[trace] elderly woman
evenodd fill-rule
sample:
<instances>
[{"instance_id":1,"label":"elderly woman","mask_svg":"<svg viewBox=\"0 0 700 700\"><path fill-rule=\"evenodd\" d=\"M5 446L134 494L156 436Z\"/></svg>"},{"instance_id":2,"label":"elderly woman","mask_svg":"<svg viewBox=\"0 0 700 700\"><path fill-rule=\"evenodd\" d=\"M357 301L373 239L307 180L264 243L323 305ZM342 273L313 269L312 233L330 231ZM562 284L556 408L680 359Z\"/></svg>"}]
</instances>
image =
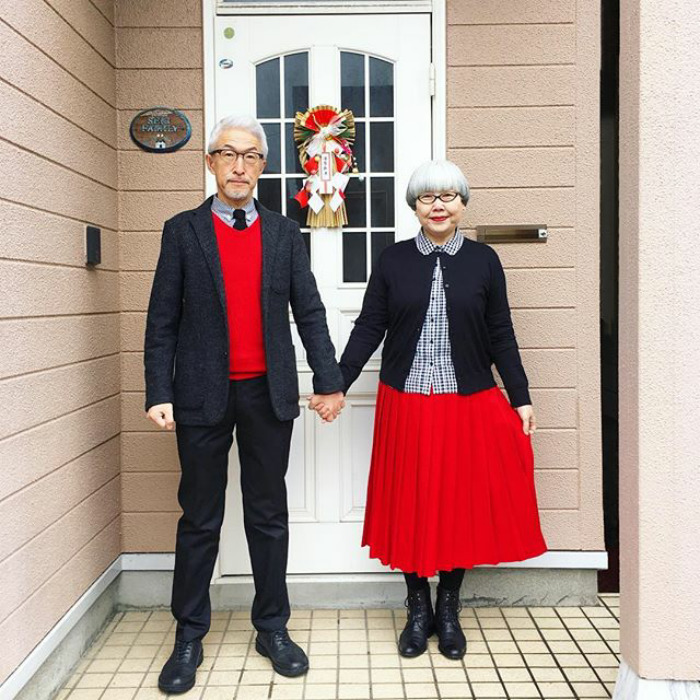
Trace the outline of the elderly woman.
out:
<instances>
[{"instance_id":1,"label":"elderly woman","mask_svg":"<svg viewBox=\"0 0 700 700\"><path fill-rule=\"evenodd\" d=\"M407 588L408 621L399 639L399 653L410 658L425 652L428 637L437 631L440 653L451 659L463 658L467 643L459 623L459 591L466 567L527 559L547 551L540 527L534 481L534 461L530 437L536 426L525 374L513 330L503 269L497 253L488 245L463 237L457 228L469 198L468 182L457 166L450 161L438 160L421 164L409 181L406 198L422 227L416 237L389 246L381 254L371 276L360 313L340 362L346 392L384 338L362 545L369 546L370 556L404 572ZM435 613L427 577L439 573ZM491 365L495 363L509 397L510 405L494 381Z\"/></svg>"}]
</instances>

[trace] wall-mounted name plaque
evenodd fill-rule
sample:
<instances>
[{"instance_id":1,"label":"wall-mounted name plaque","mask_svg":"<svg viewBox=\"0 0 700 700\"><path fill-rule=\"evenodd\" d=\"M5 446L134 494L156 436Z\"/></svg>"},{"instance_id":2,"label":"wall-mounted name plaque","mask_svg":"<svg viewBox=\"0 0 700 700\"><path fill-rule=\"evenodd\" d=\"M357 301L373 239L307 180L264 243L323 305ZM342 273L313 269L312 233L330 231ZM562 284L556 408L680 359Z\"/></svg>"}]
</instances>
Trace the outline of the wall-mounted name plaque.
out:
<instances>
[{"instance_id":1,"label":"wall-mounted name plaque","mask_svg":"<svg viewBox=\"0 0 700 700\"><path fill-rule=\"evenodd\" d=\"M546 243L548 236L547 225L483 225L476 227L477 241L488 243L510 243L533 242Z\"/></svg>"},{"instance_id":2,"label":"wall-mounted name plaque","mask_svg":"<svg viewBox=\"0 0 700 700\"><path fill-rule=\"evenodd\" d=\"M187 143L191 135L191 126L189 121L183 113L177 110L164 107L154 107L140 112L132 119L130 127L130 134L133 141L142 149L150 152L163 153L173 152Z\"/></svg>"}]
</instances>

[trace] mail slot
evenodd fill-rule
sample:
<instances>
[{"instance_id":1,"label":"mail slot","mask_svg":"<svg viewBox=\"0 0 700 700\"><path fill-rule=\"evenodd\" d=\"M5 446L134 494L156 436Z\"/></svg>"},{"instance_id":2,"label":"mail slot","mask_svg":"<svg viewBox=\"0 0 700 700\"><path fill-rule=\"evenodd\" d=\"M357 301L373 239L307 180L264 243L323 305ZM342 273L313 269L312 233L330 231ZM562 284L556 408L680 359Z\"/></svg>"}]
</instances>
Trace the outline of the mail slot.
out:
<instances>
[{"instance_id":1,"label":"mail slot","mask_svg":"<svg viewBox=\"0 0 700 700\"><path fill-rule=\"evenodd\" d=\"M486 243L516 243L533 242L546 243L548 236L547 225L483 225L476 227L477 240Z\"/></svg>"}]
</instances>

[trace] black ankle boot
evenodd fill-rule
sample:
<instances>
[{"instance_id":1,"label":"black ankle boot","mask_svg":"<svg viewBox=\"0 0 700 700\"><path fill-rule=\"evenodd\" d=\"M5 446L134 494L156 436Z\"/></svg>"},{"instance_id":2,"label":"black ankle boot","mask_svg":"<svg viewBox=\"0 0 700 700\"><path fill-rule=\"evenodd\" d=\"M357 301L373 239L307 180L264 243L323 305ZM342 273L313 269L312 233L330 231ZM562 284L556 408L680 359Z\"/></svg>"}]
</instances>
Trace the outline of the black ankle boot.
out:
<instances>
[{"instance_id":1,"label":"black ankle boot","mask_svg":"<svg viewBox=\"0 0 700 700\"><path fill-rule=\"evenodd\" d=\"M438 592L435 613L435 629L439 639L438 647L440 652L447 658L457 660L461 659L466 652L466 639L459 622L459 612L462 608L459 598L459 590L446 590L438 586Z\"/></svg>"},{"instance_id":2,"label":"black ankle boot","mask_svg":"<svg viewBox=\"0 0 700 700\"><path fill-rule=\"evenodd\" d=\"M203 657L202 639L187 641L176 638L173 652L164 666L159 676L158 685L161 691L171 694L185 693L195 685L197 667L202 663Z\"/></svg>"},{"instance_id":3,"label":"black ankle boot","mask_svg":"<svg viewBox=\"0 0 700 700\"><path fill-rule=\"evenodd\" d=\"M405 627L400 636L398 645L399 653L405 657L417 657L427 650L427 641L434 631L434 617L429 587L427 588L409 591L405 604L408 610L408 619Z\"/></svg>"}]
</instances>

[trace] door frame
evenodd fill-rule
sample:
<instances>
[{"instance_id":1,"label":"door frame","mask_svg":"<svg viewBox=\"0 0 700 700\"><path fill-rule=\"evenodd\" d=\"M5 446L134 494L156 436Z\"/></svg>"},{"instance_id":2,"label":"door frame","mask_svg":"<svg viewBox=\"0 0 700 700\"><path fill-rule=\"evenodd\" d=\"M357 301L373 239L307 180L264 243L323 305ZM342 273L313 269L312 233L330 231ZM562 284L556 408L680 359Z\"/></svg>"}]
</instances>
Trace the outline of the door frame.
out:
<instances>
[{"instance_id":1,"label":"door frame","mask_svg":"<svg viewBox=\"0 0 700 700\"><path fill-rule=\"evenodd\" d=\"M356 3L349 2L343 6L343 14L423 13L431 15L431 30L432 86L431 105L432 137L431 144L432 158L446 158L446 0L411 0L393 3L389 6L383 0L370 0ZM205 147L207 138L215 122L215 22L219 5L218 0L202 0L203 22L203 60L204 104L203 123ZM307 14L312 11L316 14L337 12L337 5L323 2L314 3L312 8L309 3L299 2L293 6L271 7L270 1L235 3L236 14ZM211 582L222 582L233 579L240 580L252 579L251 575L223 576L220 566L220 557L217 557ZM207 196L215 191L215 180L202 163L205 179L205 192ZM399 574L393 572L378 574L354 574L366 578L382 577L383 582L393 578L402 578ZM304 576L309 579L326 578L324 574Z\"/></svg>"}]
</instances>

